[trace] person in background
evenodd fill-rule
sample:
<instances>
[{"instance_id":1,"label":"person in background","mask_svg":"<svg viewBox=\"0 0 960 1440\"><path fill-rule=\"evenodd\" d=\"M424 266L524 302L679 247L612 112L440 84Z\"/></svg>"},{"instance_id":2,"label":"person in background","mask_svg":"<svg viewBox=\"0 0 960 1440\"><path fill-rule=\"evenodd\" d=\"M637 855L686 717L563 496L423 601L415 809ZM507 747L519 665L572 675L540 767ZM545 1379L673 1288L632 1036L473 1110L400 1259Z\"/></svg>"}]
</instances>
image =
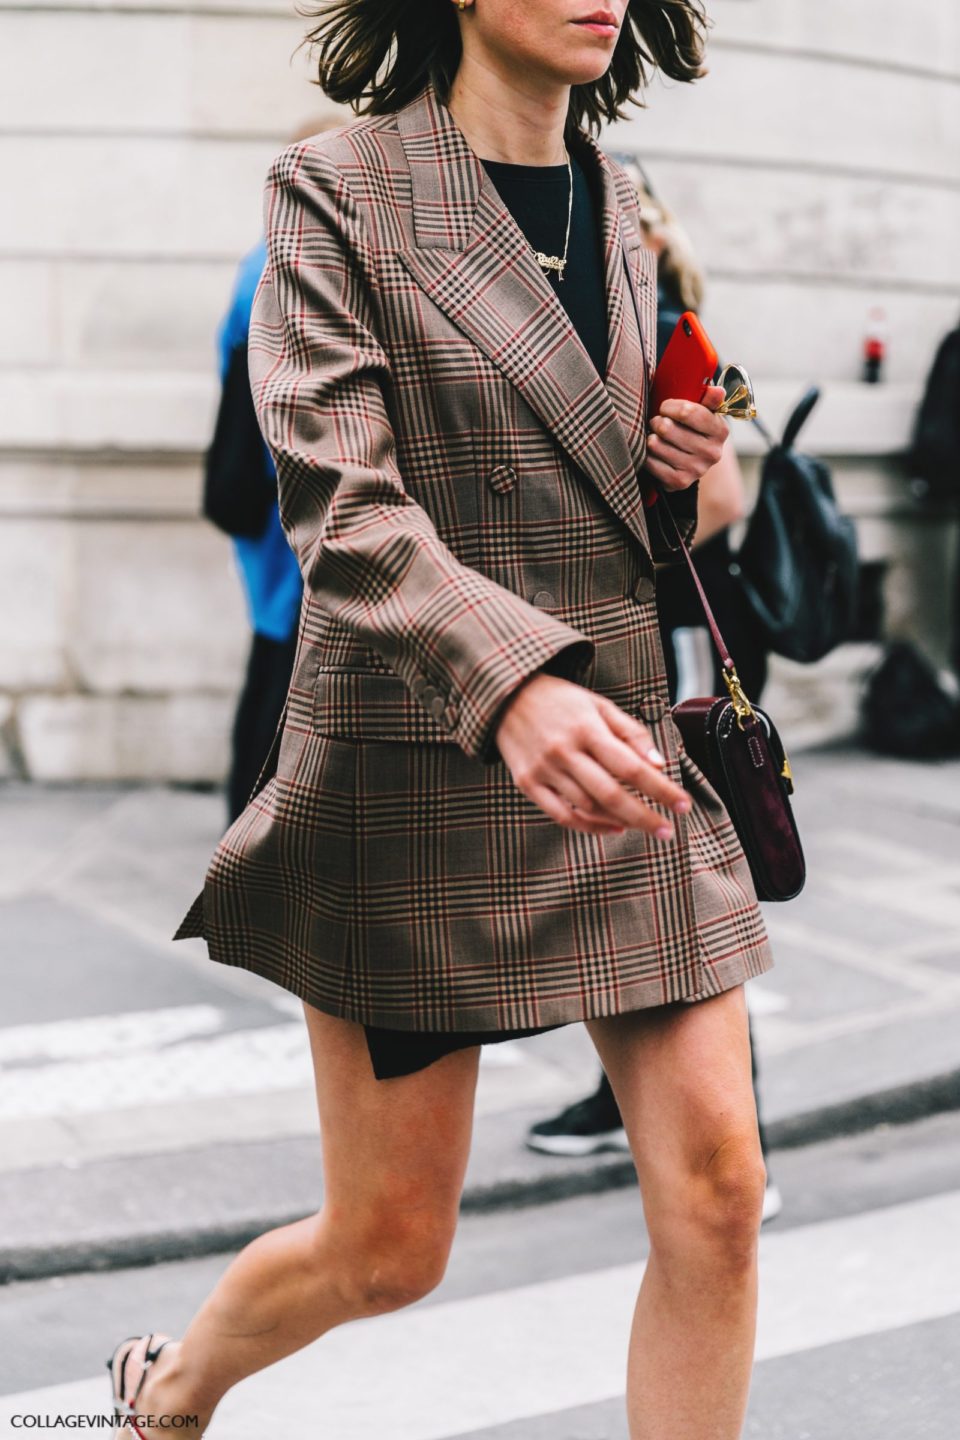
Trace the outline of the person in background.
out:
<instances>
[{"instance_id":1,"label":"person in background","mask_svg":"<svg viewBox=\"0 0 960 1440\"><path fill-rule=\"evenodd\" d=\"M244 680L235 713L231 738L231 759L226 788L228 824L240 814L252 790L277 725L289 685L295 651L302 582L298 563L288 544L280 522L276 500L270 505L264 530L257 537L231 536L238 573L243 587L252 634ZM220 327L218 338L221 383L225 382L233 351L246 348L251 305L266 259L265 244L262 240L245 255L239 265L229 307ZM275 481L275 467L264 444L263 469Z\"/></svg>"},{"instance_id":2,"label":"person in background","mask_svg":"<svg viewBox=\"0 0 960 1440\"><path fill-rule=\"evenodd\" d=\"M232 823L242 811L252 791L276 730L289 686L295 656L303 577L280 521L278 503L274 497L268 508L265 526L258 536L231 535L236 564L243 588L252 634L245 675L232 725L230 766L226 786L228 823ZM239 360L246 374L246 355L252 302L268 256L264 237L240 259L229 304L218 331L217 340L221 386L225 383L232 361ZM339 118L312 118L290 135L291 143L343 123ZM262 440L264 474L276 493L276 469L268 445Z\"/></svg>"},{"instance_id":3,"label":"person in background","mask_svg":"<svg viewBox=\"0 0 960 1440\"><path fill-rule=\"evenodd\" d=\"M767 657L731 571L730 527L743 518L746 511L746 488L731 437L727 436L721 460L701 478L697 528L694 543L697 570L748 695L758 701L767 677ZM695 696L725 693L719 660L686 565L662 566L657 571L657 609L670 695L673 703ZM645 243L658 255L658 304L657 349L660 358L683 311L701 309L705 280L686 233L665 205L654 197L649 182L633 156L617 153L613 155L636 184ZM544 1153L583 1157L604 1150L630 1150L615 1096L604 1071L596 1091L551 1118L534 1124L527 1133L527 1147ZM767 1142L757 1095L761 1143L768 1172L762 1219L773 1219L782 1210L782 1196L770 1177ZM752 1047L755 1095L757 1090L756 1047Z\"/></svg>"}]
</instances>

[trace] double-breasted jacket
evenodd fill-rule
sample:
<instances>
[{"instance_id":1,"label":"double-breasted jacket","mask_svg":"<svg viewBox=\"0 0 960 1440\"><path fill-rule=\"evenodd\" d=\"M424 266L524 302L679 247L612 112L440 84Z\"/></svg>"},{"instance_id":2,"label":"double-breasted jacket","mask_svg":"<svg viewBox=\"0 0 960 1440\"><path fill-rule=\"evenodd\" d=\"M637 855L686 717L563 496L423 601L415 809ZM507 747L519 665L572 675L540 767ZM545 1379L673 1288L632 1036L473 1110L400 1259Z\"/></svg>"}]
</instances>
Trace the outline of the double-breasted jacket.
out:
<instances>
[{"instance_id":1,"label":"double-breasted jacket","mask_svg":"<svg viewBox=\"0 0 960 1440\"><path fill-rule=\"evenodd\" d=\"M573 140L598 185L608 328L607 374L601 378L509 210L435 89L429 85L400 109L288 145L271 164L263 196L268 261L254 299L249 338L250 381L261 426L276 463L281 518L305 579L294 673L273 745L246 808L223 836L176 938L204 935L212 959L256 971L332 1015L395 1028L458 1030L545 1025L712 995L768 968L773 961L743 852L719 798L683 750L670 713L656 611L657 564L671 558L656 506L645 512L637 476L646 455L643 366L655 356L656 264L641 238L635 191L625 174L584 131ZM559 825L519 791L496 747L496 724L506 700L527 675L543 667L605 695L648 724L674 778L694 800L667 844L638 831L593 837ZM621 237L638 286L645 352L627 285Z\"/></svg>"}]
</instances>

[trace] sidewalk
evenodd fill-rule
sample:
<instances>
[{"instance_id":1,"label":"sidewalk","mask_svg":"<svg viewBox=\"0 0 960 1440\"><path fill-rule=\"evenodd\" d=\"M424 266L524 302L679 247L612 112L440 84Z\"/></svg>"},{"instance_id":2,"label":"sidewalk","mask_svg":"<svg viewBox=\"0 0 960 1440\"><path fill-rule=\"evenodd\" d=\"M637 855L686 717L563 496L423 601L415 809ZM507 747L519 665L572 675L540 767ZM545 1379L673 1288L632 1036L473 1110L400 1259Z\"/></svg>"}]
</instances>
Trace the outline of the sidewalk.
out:
<instances>
[{"instance_id":1,"label":"sidewalk","mask_svg":"<svg viewBox=\"0 0 960 1440\"><path fill-rule=\"evenodd\" d=\"M0 1278L11 1279L226 1250L317 1207L323 1185L309 1055L299 1002L256 976L209 962L203 941L172 943L168 937L198 887L223 821L220 795L162 788L42 788L13 783L0 788L0 938L4 1003L0 1029ZM796 810L808 857L809 885L797 902L764 907L778 960L773 971L748 985L762 1079L763 1111L774 1147L960 1105L960 763L909 765L837 748L795 754ZM464 1209L512 1205L633 1182L632 1164L621 1154L566 1161L535 1155L522 1146L526 1126L595 1087L597 1063L582 1025L484 1051Z\"/></svg>"}]
</instances>

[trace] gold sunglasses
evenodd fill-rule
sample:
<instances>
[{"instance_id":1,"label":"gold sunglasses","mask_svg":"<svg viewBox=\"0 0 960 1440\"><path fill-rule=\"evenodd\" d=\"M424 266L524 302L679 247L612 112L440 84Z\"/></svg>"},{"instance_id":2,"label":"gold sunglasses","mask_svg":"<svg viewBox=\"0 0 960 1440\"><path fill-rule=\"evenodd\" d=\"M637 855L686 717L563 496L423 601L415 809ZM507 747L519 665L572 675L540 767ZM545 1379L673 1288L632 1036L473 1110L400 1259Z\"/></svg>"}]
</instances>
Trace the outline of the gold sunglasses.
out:
<instances>
[{"instance_id":1,"label":"gold sunglasses","mask_svg":"<svg viewBox=\"0 0 960 1440\"><path fill-rule=\"evenodd\" d=\"M752 384L745 368L738 364L732 363L724 366L715 383L723 388L726 397L715 413L737 419L753 420L757 418L757 412Z\"/></svg>"}]
</instances>

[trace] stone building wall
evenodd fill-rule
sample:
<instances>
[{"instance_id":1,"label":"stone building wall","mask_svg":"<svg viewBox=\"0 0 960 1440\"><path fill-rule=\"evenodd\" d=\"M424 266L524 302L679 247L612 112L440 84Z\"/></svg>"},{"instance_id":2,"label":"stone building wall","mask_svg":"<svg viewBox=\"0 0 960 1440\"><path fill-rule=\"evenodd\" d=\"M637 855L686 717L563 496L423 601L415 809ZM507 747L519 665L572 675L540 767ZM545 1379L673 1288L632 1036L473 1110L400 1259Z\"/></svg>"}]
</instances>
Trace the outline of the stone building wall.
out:
<instances>
[{"instance_id":1,"label":"stone building wall","mask_svg":"<svg viewBox=\"0 0 960 1440\"><path fill-rule=\"evenodd\" d=\"M332 112L310 79L302 18L270 0L61 0L24 6L0 0L4 43L0 51L0 155L6 184L0 222L0 696L0 768L45 780L88 778L218 780L225 770L229 722L247 645L246 620L229 543L198 518L201 455L211 430L217 395L214 337L239 257L259 236L263 179L270 160L295 128ZM942 0L914 0L907 25L895 0L715 0L709 78L690 88L655 84L647 108L607 131L605 146L638 151L657 187L685 220L709 271L706 322L723 355L740 357L753 372L765 417L776 426L811 379L826 391L804 441L830 457L868 557L886 560L887 629L919 638L942 660L947 632L946 578L955 527L917 511L898 457L934 346L960 311L960 12ZM836 728L850 718L863 647L847 647L810 671L777 666L775 681L798 731ZM859 383L860 347L868 309L879 302L888 315L889 363L882 387ZM757 443L745 428L737 436L752 481Z\"/></svg>"}]
</instances>

